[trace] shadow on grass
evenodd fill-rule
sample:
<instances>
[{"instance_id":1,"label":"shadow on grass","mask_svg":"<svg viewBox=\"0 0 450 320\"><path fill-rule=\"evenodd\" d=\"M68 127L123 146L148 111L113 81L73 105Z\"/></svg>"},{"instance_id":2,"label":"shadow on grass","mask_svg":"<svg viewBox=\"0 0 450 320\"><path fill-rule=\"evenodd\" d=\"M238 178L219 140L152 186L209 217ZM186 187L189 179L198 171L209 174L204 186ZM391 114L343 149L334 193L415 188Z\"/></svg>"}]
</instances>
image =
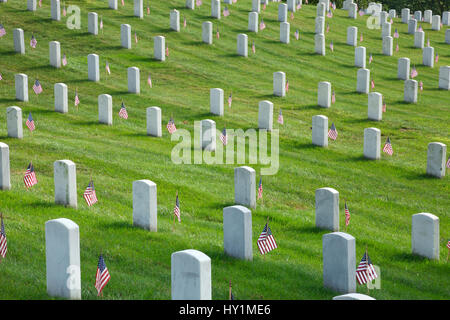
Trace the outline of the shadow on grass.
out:
<instances>
[{"instance_id":1,"label":"shadow on grass","mask_svg":"<svg viewBox=\"0 0 450 320\"><path fill-rule=\"evenodd\" d=\"M1 52L1 56L12 55L18 54L19 56L19 53L17 53L14 51L7 51L5 52Z\"/></svg>"},{"instance_id":2,"label":"shadow on grass","mask_svg":"<svg viewBox=\"0 0 450 320\"><path fill-rule=\"evenodd\" d=\"M15 100L17 99L0 98L0 103L9 103L20 102L22 101Z\"/></svg>"},{"instance_id":3,"label":"shadow on grass","mask_svg":"<svg viewBox=\"0 0 450 320\"><path fill-rule=\"evenodd\" d=\"M79 125L88 126L98 125L100 123L97 121L73 121L72 123L75 125Z\"/></svg>"}]
</instances>

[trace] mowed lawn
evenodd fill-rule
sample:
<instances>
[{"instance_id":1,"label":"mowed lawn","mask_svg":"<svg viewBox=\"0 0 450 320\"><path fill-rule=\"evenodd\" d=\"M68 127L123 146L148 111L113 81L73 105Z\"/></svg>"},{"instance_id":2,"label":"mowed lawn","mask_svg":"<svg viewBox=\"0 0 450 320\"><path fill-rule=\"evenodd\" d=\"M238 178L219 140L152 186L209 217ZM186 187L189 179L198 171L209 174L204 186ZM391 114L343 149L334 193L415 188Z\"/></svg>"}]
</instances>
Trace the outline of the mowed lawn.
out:
<instances>
[{"instance_id":1,"label":"mowed lawn","mask_svg":"<svg viewBox=\"0 0 450 320\"><path fill-rule=\"evenodd\" d=\"M66 217L80 226L82 299L98 299L94 285L99 252L102 251L112 279L104 289L104 299L171 299L171 253L190 248L200 250L212 259L212 299L228 299L228 281L231 279L236 299L330 299L338 293L324 288L322 275L322 235L330 231L315 229L315 189L330 186L340 192L340 230L345 230L344 199L352 215L348 232L356 238L356 263L358 264L367 246L373 264L381 268L381 290L371 290L370 295L377 299L448 299L450 297L449 263L445 246L450 237L450 191L448 175L441 180L426 176L427 143L438 141L450 146L450 92L438 89L439 66L450 65L450 46L445 44L445 27L438 32L431 30L431 24L421 23L426 35L440 57L433 69L422 65L422 50L413 48L413 35L407 35L407 25L395 18L392 32L397 28L399 51L392 58L381 54L381 29L367 29L365 17L349 20L346 10L335 10L333 18L327 18L331 32L326 33L326 57L314 55L314 19L316 15L316 6L305 5L290 22L291 44L282 44L279 41L278 3L270 3L260 14L268 28L257 33L246 32L251 0L240 0L229 7L230 16L216 20L210 17L210 1L192 11L184 8L185 1L150 1L151 15L144 14L144 19L133 17L133 1L127 0L117 11L108 9L107 1L66 1L66 5L77 4L81 7L81 30L72 30L66 27L66 16L59 22L50 20L50 0L34 13L26 11L26 1L10 1L0 5L0 21L8 33L0 39L0 140L10 146L12 190L0 192L0 210L4 214L9 253L0 265L0 299L50 299L46 292L45 221ZM194 122L204 119L216 120L217 130L257 128L259 100L269 100L274 103L274 128L280 130L280 169L275 176L263 176L263 200L252 210L253 230L253 262L235 260L223 254L223 207L234 205L234 168L242 164L206 165L175 165L171 160L172 149L179 142L171 140L165 126L172 115L178 129L186 129L193 133ZM346 45L346 27L358 26L358 44L367 47L367 60L371 52L375 61L368 65L376 88L388 106L382 122L367 121L367 95L356 93L356 67L354 67L354 48ZM440 217L440 261L432 261L411 255L411 216L416 213L429 212ZM153 233L132 226L132 181L149 178L158 185L158 232ZM78 210L54 204L53 164L55 160L69 159L77 164ZM424 91L419 91L418 104L403 104L403 81L397 80L397 58L409 57L418 70L418 81L423 81ZM382 144L390 136L394 152L392 157L382 153L381 161L370 161L363 158L363 128L376 127L382 131ZM328 148L313 147L311 143L311 117L321 114L329 118L329 127L333 121L340 133L336 141L329 141ZM18 106L23 109L24 139L7 138L6 107ZM158 105L162 110L163 138L154 138L146 135L145 108ZM234 98L230 109L225 101L225 113L222 118L209 113L209 88L223 88L226 100L230 92ZM113 127L98 124L97 96L105 93L113 95ZM269 216L270 226L279 247L262 258L255 243ZM69 85L69 114L54 113L53 86L60 81ZM317 89L320 81L330 81L337 99L329 110L317 106ZM66 53L68 65L58 70L49 66L49 41L61 42L61 54ZM14 73L24 73L28 75L29 103L15 101ZM286 98L272 96L273 72L284 71L290 86ZM141 69L141 95L127 93L127 67L135 66ZM95 83L87 80L87 54L95 53L100 56L101 82ZM153 59L153 36L165 35L170 54L164 63ZM87 32L87 12L97 12L105 27L97 37ZM23 183L23 175L30 161L33 161L39 183L27 192ZM14 54L13 28L22 28L25 34L26 55ZM89 208L81 196L92 175L99 201ZM127 23L132 26L132 50L120 48L120 24ZM236 34L247 33L249 42L249 58L236 56ZM214 45L201 43L201 22L213 21ZM169 30L169 10L180 10L181 32ZM176 222L173 230L173 209L177 190L180 198L181 223ZM32 135L24 124L30 110L37 125ZM37 77L43 86L43 93L36 97L31 88ZM122 100L128 111L128 120L120 119L118 113ZM281 107L286 122L281 126L275 121ZM81 102L78 109L73 106L76 89ZM33 32L38 42L35 50L29 44ZM251 165L256 170L258 183L261 165ZM153 81L153 89L146 84L149 73ZM112 75L106 75L105 64L108 61ZM367 287L358 286L358 292L367 293ZM255 41L256 55L251 52L251 43ZM294 33L299 28L300 40L295 40ZM329 44L333 40L335 50L331 53ZM135 30L140 42L134 43ZM220 40L214 37L218 27ZM187 27L183 28L183 18L186 17ZM359 36L363 32L364 40L360 43Z\"/></svg>"}]
</instances>

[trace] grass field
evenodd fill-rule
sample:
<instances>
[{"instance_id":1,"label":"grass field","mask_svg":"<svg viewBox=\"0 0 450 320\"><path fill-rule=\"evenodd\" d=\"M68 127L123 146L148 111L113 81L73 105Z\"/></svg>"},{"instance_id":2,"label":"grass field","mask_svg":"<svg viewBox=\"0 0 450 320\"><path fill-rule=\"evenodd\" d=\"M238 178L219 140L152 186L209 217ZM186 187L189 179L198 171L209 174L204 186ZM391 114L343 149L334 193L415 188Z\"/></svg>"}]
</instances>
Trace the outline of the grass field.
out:
<instances>
[{"instance_id":1,"label":"grass field","mask_svg":"<svg viewBox=\"0 0 450 320\"><path fill-rule=\"evenodd\" d=\"M112 278L104 290L105 299L171 299L170 256L175 251L192 248L202 251L212 259L212 299L228 299L228 280L232 279L235 299L331 299L337 293L322 287L322 235L329 231L315 229L315 189L330 186L340 192L340 227L344 229L344 198L352 215L348 232L356 238L356 259L358 263L367 247L373 263L381 268L381 289L369 292L375 299L449 299L450 282L446 243L450 235L449 207L449 176L439 179L425 176L428 143L438 141L450 146L449 119L450 94L438 89L439 66L450 65L450 47L444 43L445 27L438 32L425 23L421 25L440 59L433 69L422 65L422 50L413 48L413 36L407 34L407 25L394 18L393 30L398 29L400 50L391 57L381 55L381 31L366 28L366 16L351 21L344 10L335 10L333 19L326 18L331 30L326 35L327 55L323 57L314 54L314 21L317 7L306 5L291 19L291 44L280 44L277 4L272 2L261 14L268 28L255 34L246 31L251 0L241 0L229 7L231 16L217 20L211 18L209 0L193 11L184 8L185 1L151 1L151 14L141 20L133 16L133 3L129 0L115 12L107 8L107 1L76 1L81 8L81 30L66 29L66 16L59 22L50 20L50 1L43 1L43 6L34 13L26 11L25 0L0 4L0 21L8 33L0 39L0 107L0 137L10 148L12 190L0 192L0 210L5 216L5 226L8 239L8 255L0 265L1 299L47 299L44 225L47 220L64 217L73 220L80 228L82 299L98 299L94 285L98 256L101 249ZM276 175L263 177L264 199L253 211L253 263L228 258L223 251L222 209L234 202L234 165L176 165L171 162L171 150L177 144L163 127L162 139L146 136L145 109L150 106L161 106L163 126L173 116L177 127L193 132L194 121L213 118L218 128L257 128L258 102L266 99L274 102L274 116L282 107L285 123L283 127L274 121L274 127L280 130L280 169ZM356 71L353 47L346 45L346 29L354 24L364 36L363 44L375 59L368 67L375 82L375 91L382 93L387 105L382 122L367 121L367 95L356 93ZM440 261L432 261L411 255L411 215L421 212L433 213L440 218ZM132 226L132 181L141 179L154 180L158 189L158 233L152 233ZM77 165L78 210L54 205L53 161L70 158ZM397 80L397 59L409 56L425 86L416 104L403 104L403 81ZM381 130L383 144L387 136L391 137L394 153L391 158L383 153L380 162L363 159L363 129L374 126ZM319 114L326 115L336 126L340 136L326 148L312 147L311 142L311 117ZM31 110L37 124L32 136L24 124L24 139L7 138L6 108L14 105L22 108L24 121ZM222 118L209 114L209 89L222 87L226 98L232 91L233 103ZM110 127L98 124L97 96L104 93L113 95L114 124ZM268 216L273 234L279 247L264 258L258 252L256 241ZM69 86L69 114L54 113L53 84L64 82ZM317 106L318 81L330 81L336 93L336 103L328 110ZM68 65L60 69L49 67L48 41L61 41L61 54L67 54ZM272 96L272 77L274 71L285 71L291 86L285 98ZM29 103L15 101L14 76L18 72L29 76ZM164 34L171 54L165 62L154 61L152 37ZM100 54L101 82L87 82L87 56L90 52ZM141 95L127 94L127 67L138 66L141 71ZM120 26L129 22L140 41L129 50L120 47ZM201 43L201 23L211 20L221 36L211 46ZM87 33L87 14L96 11L103 20L104 29L97 37ZM169 30L169 10L179 9L181 22L186 16L188 26L178 33ZM81 196L92 174L99 202L89 208ZM26 167L32 159L39 183L27 192L22 181ZM14 54L13 28L23 28L25 35L26 55ZM249 58L236 56L237 33L248 33ZM182 222L172 231L175 191L179 192ZM41 82L44 92L36 97L31 87L37 77ZM128 110L129 120L119 119L118 113L122 99ZM28 46L33 31L37 41L37 49ZM73 104L76 89L81 102L78 111ZM153 89L145 84L149 72L153 81ZM105 69L107 59L112 70L108 77ZM300 29L300 41L294 38L295 29ZM259 165L252 165L259 181ZM358 285L358 292L367 293L366 287ZM328 48L331 39L334 43L334 53ZM249 49L255 40L256 54Z\"/></svg>"}]
</instances>

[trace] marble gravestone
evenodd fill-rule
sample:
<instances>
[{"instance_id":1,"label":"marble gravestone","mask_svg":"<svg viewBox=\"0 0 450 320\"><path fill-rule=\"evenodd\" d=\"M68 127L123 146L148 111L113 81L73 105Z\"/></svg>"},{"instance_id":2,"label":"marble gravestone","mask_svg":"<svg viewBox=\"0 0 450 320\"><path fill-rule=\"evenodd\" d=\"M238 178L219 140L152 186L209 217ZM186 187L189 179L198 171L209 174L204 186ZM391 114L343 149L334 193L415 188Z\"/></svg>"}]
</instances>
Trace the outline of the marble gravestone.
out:
<instances>
[{"instance_id":1,"label":"marble gravestone","mask_svg":"<svg viewBox=\"0 0 450 320\"><path fill-rule=\"evenodd\" d=\"M55 201L56 204L60 204L68 207L77 208L77 190L76 171L76 167L75 163L69 160L58 160L54 162L54 179Z\"/></svg>"},{"instance_id":2,"label":"marble gravestone","mask_svg":"<svg viewBox=\"0 0 450 320\"><path fill-rule=\"evenodd\" d=\"M332 188L320 188L315 191L315 224L317 228L330 230L333 231L339 231L339 192Z\"/></svg>"},{"instance_id":3,"label":"marble gravestone","mask_svg":"<svg viewBox=\"0 0 450 320\"><path fill-rule=\"evenodd\" d=\"M133 195L133 225L153 232L157 232L157 185L153 182L149 180L141 180L133 181L132 189Z\"/></svg>"},{"instance_id":4,"label":"marble gravestone","mask_svg":"<svg viewBox=\"0 0 450 320\"><path fill-rule=\"evenodd\" d=\"M223 226L224 248L225 253L230 256L239 259L252 261L253 257L252 244L252 214L249 209L240 205L224 207L223 212Z\"/></svg>"},{"instance_id":5,"label":"marble gravestone","mask_svg":"<svg viewBox=\"0 0 450 320\"><path fill-rule=\"evenodd\" d=\"M255 209L256 207L256 183L255 179L256 177L256 173L254 169L250 167L246 166L242 166L234 169L235 198L235 204L244 206Z\"/></svg>"}]
</instances>

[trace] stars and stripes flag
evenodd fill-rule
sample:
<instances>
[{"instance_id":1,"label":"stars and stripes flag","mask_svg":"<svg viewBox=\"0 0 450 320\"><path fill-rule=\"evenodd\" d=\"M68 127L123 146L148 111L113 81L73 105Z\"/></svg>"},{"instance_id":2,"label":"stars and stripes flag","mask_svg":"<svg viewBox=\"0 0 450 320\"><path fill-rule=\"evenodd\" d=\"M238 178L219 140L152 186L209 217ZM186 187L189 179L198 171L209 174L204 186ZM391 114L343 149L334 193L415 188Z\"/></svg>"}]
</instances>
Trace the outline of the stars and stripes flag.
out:
<instances>
[{"instance_id":1,"label":"stars and stripes flag","mask_svg":"<svg viewBox=\"0 0 450 320\"><path fill-rule=\"evenodd\" d=\"M296 29L295 34L294 33L296 40L299 40L299 31L300 30Z\"/></svg>"},{"instance_id":2,"label":"stars and stripes flag","mask_svg":"<svg viewBox=\"0 0 450 320\"><path fill-rule=\"evenodd\" d=\"M167 45L165 53L168 58L169 56L169 49Z\"/></svg>"},{"instance_id":3,"label":"stars and stripes flag","mask_svg":"<svg viewBox=\"0 0 450 320\"><path fill-rule=\"evenodd\" d=\"M371 55L370 53L369 60L369 64L372 63L373 59L372 53Z\"/></svg>"},{"instance_id":4,"label":"stars and stripes flag","mask_svg":"<svg viewBox=\"0 0 450 320\"><path fill-rule=\"evenodd\" d=\"M123 101L120 109L119 112L119 117L124 118L122 119L126 119L128 118L128 114L124 104Z\"/></svg>"},{"instance_id":5,"label":"stars and stripes flag","mask_svg":"<svg viewBox=\"0 0 450 320\"><path fill-rule=\"evenodd\" d=\"M151 89L152 87L152 83L151 76L149 73L148 77L147 82L150 87Z\"/></svg>"},{"instance_id":6,"label":"stars and stripes flag","mask_svg":"<svg viewBox=\"0 0 450 320\"><path fill-rule=\"evenodd\" d=\"M387 108L386 103L383 103L382 110L382 112L386 112Z\"/></svg>"},{"instance_id":7,"label":"stars and stripes flag","mask_svg":"<svg viewBox=\"0 0 450 320\"><path fill-rule=\"evenodd\" d=\"M230 11L229 11L227 6L226 5L223 11L223 16L226 17L230 15Z\"/></svg>"},{"instance_id":8,"label":"stars and stripes flag","mask_svg":"<svg viewBox=\"0 0 450 320\"><path fill-rule=\"evenodd\" d=\"M110 275L103 258L102 254L100 254L97 268L96 277L95 288L96 288L98 292L98 297L101 294L103 289L109 281L110 279Z\"/></svg>"},{"instance_id":9,"label":"stars and stripes flag","mask_svg":"<svg viewBox=\"0 0 450 320\"><path fill-rule=\"evenodd\" d=\"M262 197L263 188L262 185L262 178L260 178L260 180L258 188L258 197L256 198L261 199Z\"/></svg>"},{"instance_id":10,"label":"stars and stripes flag","mask_svg":"<svg viewBox=\"0 0 450 320\"><path fill-rule=\"evenodd\" d=\"M399 38L398 28L397 30L396 28L393 36L395 38Z\"/></svg>"},{"instance_id":11,"label":"stars and stripes flag","mask_svg":"<svg viewBox=\"0 0 450 320\"><path fill-rule=\"evenodd\" d=\"M393 22L393 19L391 17L390 19L390 23L392 26Z\"/></svg>"},{"instance_id":12,"label":"stars and stripes flag","mask_svg":"<svg viewBox=\"0 0 450 320\"><path fill-rule=\"evenodd\" d=\"M183 23L183 27L186 28L187 24L186 17L184 17Z\"/></svg>"},{"instance_id":13,"label":"stars and stripes flag","mask_svg":"<svg viewBox=\"0 0 450 320\"><path fill-rule=\"evenodd\" d=\"M356 273L356 278L359 284L364 284L372 281L376 278L378 277L378 276L375 271L372 263L369 256L368 255L366 251L357 268Z\"/></svg>"},{"instance_id":14,"label":"stars and stripes flag","mask_svg":"<svg viewBox=\"0 0 450 320\"><path fill-rule=\"evenodd\" d=\"M396 49L395 48L396 52L399 52L399 45L397 40Z\"/></svg>"},{"instance_id":15,"label":"stars and stripes flag","mask_svg":"<svg viewBox=\"0 0 450 320\"><path fill-rule=\"evenodd\" d=\"M421 81L420 80L419 85L420 91L423 91L423 82Z\"/></svg>"},{"instance_id":16,"label":"stars and stripes flag","mask_svg":"<svg viewBox=\"0 0 450 320\"><path fill-rule=\"evenodd\" d=\"M168 132L171 134L175 132L177 130L174 122L173 118L171 117L166 127L167 127Z\"/></svg>"},{"instance_id":17,"label":"stars and stripes flag","mask_svg":"<svg viewBox=\"0 0 450 320\"><path fill-rule=\"evenodd\" d=\"M252 46L252 51L255 55L256 50L255 47L255 43L253 39Z\"/></svg>"},{"instance_id":18,"label":"stars and stripes flag","mask_svg":"<svg viewBox=\"0 0 450 320\"><path fill-rule=\"evenodd\" d=\"M337 129L336 128L333 122L331 126L331 127L328 133L328 138L329 136L332 140L336 140L338 135Z\"/></svg>"},{"instance_id":19,"label":"stars and stripes flag","mask_svg":"<svg viewBox=\"0 0 450 320\"><path fill-rule=\"evenodd\" d=\"M42 0L39 0L39 4L38 2L39 7L42 7Z\"/></svg>"},{"instance_id":20,"label":"stars and stripes flag","mask_svg":"<svg viewBox=\"0 0 450 320\"><path fill-rule=\"evenodd\" d=\"M393 153L392 145L391 144L390 138L388 137L385 144L383 148L383 152L384 152L389 155L392 155Z\"/></svg>"},{"instance_id":21,"label":"stars and stripes flag","mask_svg":"<svg viewBox=\"0 0 450 320\"><path fill-rule=\"evenodd\" d=\"M259 237L257 241L257 245L260 252L263 255L277 248L277 245L270 228L267 223L266 223L262 232Z\"/></svg>"},{"instance_id":22,"label":"stars and stripes flag","mask_svg":"<svg viewBox=\"0 0 450 320\"><path fill-rule=\"evenodd\" d=\"M285 88L286 94L289 90L289 82L287 78L286 80Z\"/></svg>"},{"instance_id":23,"label":"stars and stripes flag","mask_svg":"<svg viewBox=\"0 0 450 320\"><path fill-rule=\"evenodd\" d=\"M62 63L63 66L66 66L67 64L67 58L65 54L63 54Z\"/></svg>"},{"instance_id":24,"label":"stars and stripes flag","mask_svg":"<svg viewBox=\"0 0 450 320\"><path fill-rule=\"evenodd\" d=\"M414 77L418 76L418 72L415 67L414 65L411 71L411 78L416 78Z\"/></svg>"},{"instance_id":25,"label":"stars and stripes flag","mask_svg":"<svg viewBox=\"0 0 450 320\"><path fill-rule=\"evenodd\" d=\"M77 91L76 89L75 96L74 105L77 106L78 106L80 102L77 92Z\"/></svg>"},{"instance_id":26,"label":"stars and stripes flag","mask_svg":"<svg viewBox=\"0 0 450 320\"><path fill-rule=\"evenodd\" d=\"M332 6L333 10L336 10L336 3L334 2L332 2Z\"/></svg>"},{"instance_id":27,"label":"stars and stripes flag","mask_svg":"<svg viewBox=\"0 0 450 320\"><path fill-rule=\"evenodd\" d=\"M421 25L419 25L418 32L423 31L423 29Z\"/></svg>"},{"instance_id":28,"label":"stars and stripes flag","mask_svg":"<svg viewBox=\"0 0 450 320\"><path fill-rule=\"evenodd\" d=\"M375 84L373 78L371 80L371 88L374 89L375 88Z\"/></svg>"},{"instance_id":29,"label":"stars and stripes flag","mask_svg":"<svg viewBox=\"0 0 450 320\"><path fill-rule=\"evenodd\" d=\"M291 20L295 19L294 18L294 14L292 11L290 15Z\"/></svg>"},{"instance_id":30,"label":"stars and stripes flag","mask_svg":"<svg viewBox=\"0 0 450 320\"><path fill-rule=\"evenodd\" d=\"M366 15L365 14L364 10L360 9L359 11L359 15L362 16Z\"/></svg>"},{"instance_id":31,"label":"stars and stripes flag","mask_svg":"<svg viewBox=\"0 0 450 320\"><path fill-rule=\"evenodd\" d=\"M37 184L37 181L35 172L33 164L30 162L29 166L28 166L24 176L24 182L27 189L31 187L36 184Z\"/></svg>"},{"instance_id":32,"label":"stars and stripes flag","mask_svg":"<svg viewBox=\"0 0 450 320\"><path fill-rule=\"evenodd\" d=\"M260 26L259 25L260 29L260 30L264 30L266 28L266 24L265 24L263 19L261 19Z\"/></svg>"},{"instance_id":33,"label":"stars and stripes flag","mask_svg":"<svg viewBox=\"0 0 450 320\"><path fill-rule=\"evenodd\" d=\"M99 27L101 29L103 29L103 21L101 16Z\"/></svg>"},{"instance_id":34,"label":"stars and stripes flag","mask_svg":"<svg viewBox=\"0 0 450 320\"><path fill-rule=\"evenodd\" d=\"M88 206L91 206L97 202L98 202L94 186L93 181L91 180L88 185L83 194L83 198L84 198Z\"/></svg>"},{"instance_id":35,"label":"stars and stripes flag","mask_svg":"<svg viewBox=\"0 0 450 320\"><path fill-rule=\"evenodd\" d=\"M31 132L35 130L35 125L34 121L32 117L31 110L29 114L29 115L26 121L26 125L29 129Z\"/></svg>"},{"instance_id":36,"label":"stars and stripes flag","mask_svg":"<svg viewBox=\"0 0 450 320\"><path fill-rule=\"evenodd\" d=\"M333 41L332 39L330 45L330 49L333 53L334 52L334 48Z\"/></svg>"},{"instance_id":37,"label":"stars and stripes flag","mask_svg":"<svg viewBox=\"0 0 450 320\"><path fill-rule=\"evenodd\" d=\"M327 15L328 18L332 18L333 16L331 9L329 9Z\"/></svg>"},{"instance_id":38,"label":"stars and stripes flag","mask_svg":"<svg viewBox=\"0 0 450 320\"><path fill-rule=\"evenodd\" d=\"M138 39L136 31L135 32L134 37L136 45L138 43Z\"/></svg>"},{"instance_id":39,"label":"stars and stripes flag","mask_svg":"<svg viewBox=\"0 0 450 320\"><path fill-rule=\"evenodd\" d=\"M345 226L348 226L350 221L351 216L349 212L349 210L345 201Z\"/></svg>"},{"instance_id":40,"label":"stars and stripes flag","mask_svg":"<svg viewBox=\"0 0 450 320\"><path fill-rule=\"evenodd\" d=\"M360 42L363 42L363 33L361 33L360 36Z\"/></svg>"},{"instance_id":41,"label":"stars and stripes flag","mask_svg":"<svg viewBox=\"0 0 450 320\"><path fill-rule=\"evenodd\" d=\"M110 74L111 73L108 61L106 61L106 63L105 68L108 74Z\"/></svg>"},{"instance_id":42,"label":"stars and stripes flag","mask_svg":"<svg viewBox=\"0 0 450 320\"><path fill-rule=\"evenodd\" d=\"M221 133L220 136L220 140L222 141L223 145L227 145L228 139L227 141L227 137L226 128L224 128Z\"/></svg>"},{"instance_id":43,"label":"stars and stripes flag","mask_svg":"<svg viewBox=\"0 0 450 320\"><path fill-rule=\"evenodd\" d=\"M0 256L3 258L5 258L7 251L7 240L4 226L3 217L4 216L0 215L1 222L0 235Z\"/></svg>"},{"instance_id":44,"label":"stars and stripes flag","mask_svg":"<svg viewBox=\"0 0 450 320\"><path fill-rule=\"evenodd\" d=\"M430 40L428 37L427 42L427 47L430 47Z\"/></svg>"},{"instance_id":45,"label":"stars and stripes flag","mask_svg":"<svg viewBox=\"0 0 450 320\"><path fill-rule=\"evenodd\" d=\"M33 34L30 41L30 45L32 48L36 48L37 42L36 38L35 38Z\"/></svg>"},{"instance_id":46,"label":"stars and stripes flag","mask_svg":"<svg viewBox=\"0 0 450 320\"><path fill-rule=\"evenodd\" d=\"M308 0L305 0L305 4L308 4Z\"/></svg>"},{"instance_id":47,"label":"stars and stripes flag","mask_svg":"<svg viewBox=\"0 0 450 320\"><path fill-rule=\"evenodd\" d=\"M438 63L439 58L439 54L437 52L435 58L435 63Z\"/></svg>"},{"instance_id":48,"label":"stars and stripes flag","mask_svg":"<svg viewBox=\"0 0 450 320\"><path fill-rule=\"evenodd\" d=\"M67 15L66 8L65 4L64 3L63 10L62 12L64 17Z\"/></svg>"},{"instance_id":49,"label":"stars and stripes flag","mask_svg":"<svg viewBox=\"0 0 450 320\"><path fill-rule=\"evenodd\" d=\"M147 4L147 13L149 16L150 12L149 1Z\"/></svg>"},{"instance_id":50,"label":"stars and stripes flag","mask_svg":"<svg viewBox=\"0 0 450 320\"><path fill-rule=\"evenodd\" d=\"M124 5L124 0L121 0L121 5L124 6L125 4Z\"/></svg>"},{"instance_id":51,"label":"stars and stripes flag","mask_svg":"<svg viewBox=\"0 0 450 320\"><path fill-rule=\"evenodd\" d=\"M299 10L301 9L302 5L303 4L299 1L297 1L296 9Z\"/></svg>"},{"instance_id":52,"label":"stars and stripes flag","mask_svg":"<svg viewBox=\"0 0 450 320\"><path fill-rule=\"evenodd\" d=\"M450 168L450 156L446 164L447 169L448 168Z\"/></svg>"},{"instance_id":53,"label":"stars and stripes flag","mask_svg":"<svg viewBox=\"0 0 450 320\"><path fill-rule=\"evenodd\" d=\"M329 23L327 23L326 32L327 34L330 30L330 28Z\"/></svg>"},{"instance_id":54,"label":"stars and stripes flag","mask_svg":"<svg viewBox=\"0 0 450 320\"><path fill-rule=\"evenodd\" d=\"M217 26L216 37L218 40L220 37L219 29Z\"/></svg>"},{"instance_id":55,"label":"stars and stripes flag","mask_svg":"<svg viewBox=\"0 0 450 320\"><path fill-rule=\"evenodd\" d=\"M280 109L278 117L277 122L281 124L284 124L284 119L282 114L282 110Z\"/></svg>"},{"instance_id":56,"label":"stars and stripes flag","mask_svg":"<svg viewBox=\"0 0 450 320\"><path fill-rule=\"evenodd\" d=\"M178 218L178 222L181 222L180 213L180 207L178 195L178 193L177 191L176 197L176 201L175 206L173 211L175 216Z\"/></svg>"},{"instance_id":57,"label":"stars and stripes flag","mask_svg":"<svg viewBox=\"0 0 450 320\"><path fill-rule=\"evenodd\" d=\"M266 3L264 3L263 6L263 10L266 10Z\"/></svg>"},{"instance_id":58,"label":"stars and stripes flag","mask_svg":"<svg viewBox=\"0 0 450 320\"><path fill-rule=\"evenodd\" d=\"M447 245L446 245L449 250L450 250L450 239L447 243Z\"/></svg>"},{"instance_id":59,"label":"stars and stripes flag","mask_svg":"<svg viewBox=\"0 0 450 320\"><path fill-rule=\"evenodd\" d=\"M336 101L335 91L333 89L331 100L332 103L334 104Z\"/></svg>"},{"instance_id":60,"label":"stars and stripes flag","mask_svg":"<svg viewBox=\"0 0 450 320\"><path fill-rule=\"evenodd\" d=\"M230 91L230 94L228 98L228 106L231 107L232 103L232 94Z\"/></svg>"},{"instance_id":61,"label":"stars and stripes flag","mask_svg":"<svg viewBox=\"0 0 450 320\"><path fill-rule=\"evenodd\" d=\"M4 37L2 36L6 35L6 31L3 25L4 24L0 24L0 37Z\"/></svg>"},{"instance_id":62,"label":"stars and stripes flag","mask_svg":"<svg viewBox=\"0 0 450 320\"><path fill-rule=\"evenodd\" d=\"M3 80L3 78L0 72L0 80Z\"/></svg>"},{"instance_id":63,"label":"stars and stripes flag","mask_svg":"<svg viewBox=\"0 0 450 320\"><path fill-rule=\"evenodd\" d=\"M33 90L37 95L41 93L43 90L41 85L38 79L36 79L34 84L32 88L33 88Z\"/></svg>"},{"instance_id":64,"label":"stars and stripes flag","mask_svg":"<svg viewBox=\"0 0 450 320\"><path fill-rule=\"evenodd\" d=\"M197 0L196 3L197 6L201 6L202 4L202 0Z\"/></svg>"}]
</instances>

